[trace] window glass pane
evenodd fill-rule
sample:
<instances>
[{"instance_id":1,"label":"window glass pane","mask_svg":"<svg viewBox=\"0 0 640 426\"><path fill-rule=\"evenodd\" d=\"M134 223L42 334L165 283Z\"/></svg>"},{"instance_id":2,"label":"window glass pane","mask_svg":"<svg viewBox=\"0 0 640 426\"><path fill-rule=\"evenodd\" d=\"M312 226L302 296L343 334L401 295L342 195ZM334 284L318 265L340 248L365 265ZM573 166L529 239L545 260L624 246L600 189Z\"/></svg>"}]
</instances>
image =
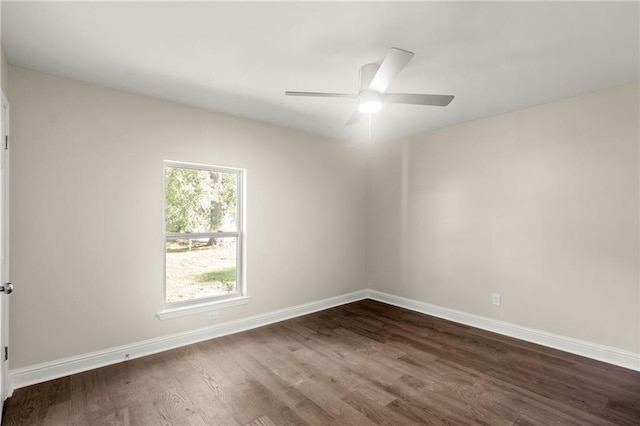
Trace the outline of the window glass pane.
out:
<instances>
[{"instance_id":1,"label":"window glass pane","mask_svg":"<svg viewBox=\"0 0 640 426\"><path fill-rule=\"evenodd\" d=\"M238 173L166 166L165 171L165 220L166 232L173 233L218 232L220 231L231 232L237 231L237 205Z\"/></svg>"},{"instance_id":2,"label":"window glass pane","mask_svg":"<svg viewBox=\"0 0 640 426\"><path fill-rule=\"evenodd\" d=\"M167 239L166 244L166 303L173 303L208 297L222 296L236 293L237 243L236 237L226 237L224 238L183 239Z\"/></svg>"}]
</instances>

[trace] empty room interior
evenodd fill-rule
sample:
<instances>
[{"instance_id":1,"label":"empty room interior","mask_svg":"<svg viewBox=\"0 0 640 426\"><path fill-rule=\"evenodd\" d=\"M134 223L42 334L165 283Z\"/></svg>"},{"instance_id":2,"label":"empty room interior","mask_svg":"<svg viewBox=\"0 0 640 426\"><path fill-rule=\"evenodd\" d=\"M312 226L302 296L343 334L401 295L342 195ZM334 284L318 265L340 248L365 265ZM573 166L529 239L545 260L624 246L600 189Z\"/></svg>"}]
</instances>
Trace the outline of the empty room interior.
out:
<instances>
[{"instance_id":1,"label":"empty room interior","mask_svg":"<svg viewBox=\"0 0 640 426\"><path fill-rule=\"evenodd\" d=\"M0 195L0 387L4 425L348 425L474 424L497 425L639 425L640 414L640 2L126 2L1 1L0 5L2 120Z\"/></svg>"}]
</instances>

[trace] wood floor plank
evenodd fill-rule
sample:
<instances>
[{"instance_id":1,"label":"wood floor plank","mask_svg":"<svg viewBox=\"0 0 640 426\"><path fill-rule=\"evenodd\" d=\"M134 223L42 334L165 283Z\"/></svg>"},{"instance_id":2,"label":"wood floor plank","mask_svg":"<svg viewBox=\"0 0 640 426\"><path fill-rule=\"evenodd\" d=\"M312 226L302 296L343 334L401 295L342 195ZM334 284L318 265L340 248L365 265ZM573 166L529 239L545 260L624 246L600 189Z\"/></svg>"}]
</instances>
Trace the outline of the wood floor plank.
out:
<instances>
[{"instance_id":1,"label":"wood floor plank","mask_svg":"<svg viewBox=\"0 0 640 426\"><path fill-rule=\"evenodd\" d=\"M281 401L296 412L307 424L327 424L334 420L332 416L277 375L268 367L269 363L263 364L251 354L245 353L240 353L236 359L248 370L250 370L255 378Z\"/></svg>"},{"instance_id":2,"label":"wood floor plank","mask_svg":"<svg viewBox=\"0 0 640 426\"><path fill-rule=\"evenodd\" d=\"M274 424L268 416L261 416L261 417L251 422L246 424L246 426L276 426L276 422Z\"/></svg>"},{"instance_id":3,"label":"wood floor plank","mask_svg":"<svg viewBox=\"0 0 640 426\"><path fill-rule=\"evenodd\" d=\"M226 391L214 378L213 379L200 364L198 357L203 356L201 351L198 350L198 345L192 345L174 351L175 361L171 363L175 366L173 371L177 381L186 393L193 406L197 407L203 421L208 425L213 424L240 425L228 411L222 402L225 398L220 396Z\"/></svg>"},{"instance_id":4,"label":"wood floor plank","mask_svg":"<svg viewBox=\"0 0 640 426\"><path fill-rule=\"evenodd\" d=\"M417 424L440 425L640 425L640 373L567 353L369 300L363 300L248 331L18 389L5 404L3 425L233 425L262 426L294 424L305 425L402 425Z\"/></svg>"}]
</instances>

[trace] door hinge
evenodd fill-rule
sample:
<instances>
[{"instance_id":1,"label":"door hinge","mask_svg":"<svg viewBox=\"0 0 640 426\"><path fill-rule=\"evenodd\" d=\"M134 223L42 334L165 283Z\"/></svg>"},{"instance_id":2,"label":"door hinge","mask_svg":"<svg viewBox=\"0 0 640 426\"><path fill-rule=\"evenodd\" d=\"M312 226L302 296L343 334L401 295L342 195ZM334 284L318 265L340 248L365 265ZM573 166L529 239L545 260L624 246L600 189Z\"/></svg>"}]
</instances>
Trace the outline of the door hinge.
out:
<instances>
[{"instance_id":1,"label":"door hinge","mask_svg":"<svg viewBox=\"0 0 640 426\"><path fill-rule=\"evenodd\" d=\"M5 135L5 150L8 150L8 146L9 142L8 142L9 140L8 135Z\"/></svg>"},{"instance_id":2,"label":"door hinge","mask_svg":"<svg viewBox=\"0 0 640 426\"><path fill-rule=\"evenodd\" d=\"M5 346L4 349L4 360L7 361L8 359L8 346Z\"/></svg>"}]
</instances>

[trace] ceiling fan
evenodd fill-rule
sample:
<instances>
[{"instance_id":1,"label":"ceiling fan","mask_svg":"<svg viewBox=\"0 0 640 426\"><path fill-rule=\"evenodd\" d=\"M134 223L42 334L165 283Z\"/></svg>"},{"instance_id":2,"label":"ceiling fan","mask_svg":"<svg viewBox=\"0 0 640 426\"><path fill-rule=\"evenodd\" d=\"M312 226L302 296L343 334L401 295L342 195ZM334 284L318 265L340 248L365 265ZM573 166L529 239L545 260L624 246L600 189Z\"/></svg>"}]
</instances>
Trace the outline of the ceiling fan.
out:
<instances>
[{"instance_id":1,"label":"ceiling fan","mask_svg":"<svg viewBox=\"0 0 640 426\"><path fill-rule=\"evenodd\" d=\"M411 104L446 107L453 99L454 95L411 94L401 93L385 93L387 89L393 80L412 58L414 53L401 49L392 47L380 64L374 63L363 65L359 71L359 92L355 94L311 92L285 91L285 96L300 96L346 98L358 99L358 107L346 123L348 125L354 124L360 121L364 114L370 114L380 111L385 103Z\"/></svg>"}]
</instances>

